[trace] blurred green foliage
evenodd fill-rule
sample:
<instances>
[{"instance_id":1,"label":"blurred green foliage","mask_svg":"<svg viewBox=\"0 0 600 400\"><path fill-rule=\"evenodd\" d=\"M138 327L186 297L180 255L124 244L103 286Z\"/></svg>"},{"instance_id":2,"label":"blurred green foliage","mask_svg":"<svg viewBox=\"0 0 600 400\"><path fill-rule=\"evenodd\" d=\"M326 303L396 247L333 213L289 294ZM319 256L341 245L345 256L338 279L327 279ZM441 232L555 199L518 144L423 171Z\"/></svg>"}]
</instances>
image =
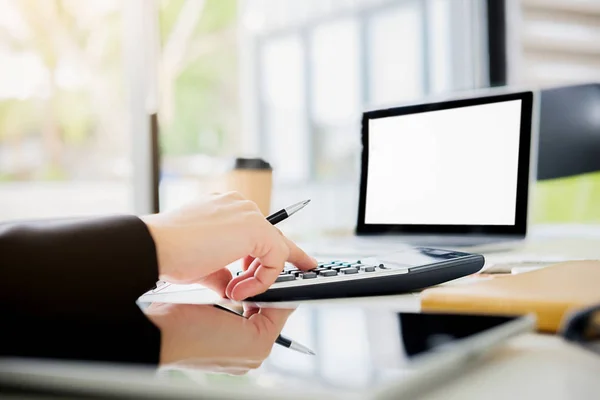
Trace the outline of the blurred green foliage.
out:
<instances>
[{"instance_id":1,"label":"blurred green foliage","mask_svg":"<svg viewBox=\"0 0 600 400\"><path fill-rule=\"evenodd\" d=\"M59 91L55 97L54 110L57 120L61 122L62 136L63 141L71 145L79 145L84 144L89 137L91 132L93 132L94 116L92 112L93 107L87 94L85 91L80 90L78 91Z\"/></svg>"},{"instance_id":2,"label":"blurred green foliage","mask_svg":"<svg viewBox=\"0 0 600 400\"><path fill-rule=\"evenodd\" d=\"M214 155L219 155L234 151L231 147L226 146L226 137L234 137L238 135L237 128L239 116L238 70L237 49L235 42L235 30L237 22L237 0L207 0L200 18L193 32L191 43L197 42L196 46L201 46L203 37L206 42L206 50L187 63L172 83L175 94L174 107L174 114L169 121L161 120L161 149L165 155L181 155L199 153ZM184 0L165 0L161 2L160 15L161 36L163 43L168 40L175 27L178 16L182 11Z\"/></svg>"},{"instance_id":3,"label":"blurred green foliage","mask_svg":"<svg viewBox=\"0 0 600 400\"><path fill-rule=\"evenodd\" d=\"M37 131L36 128L40 126L41 120L39 110L40 105L26 100L13 99L9 100L0 101L0 142L4 141L15 140L31 135L35 135Z\"/></svg>"},{"instance_id":4,"label":"blurred green foliage","mask_svg":"<svg viewBox=\"0 0 600 400\"><path fill-rule=\"evenodd\" d=\"M2 181L31 179L44 180L70 179L69 172L78 170L79 176L98 172L93 168L82 170L89 154L95 154L108 161L128 154L124 110L125 89L123 55L123 17L121 1L113 0L108 8L98 5L102 0L88 3L65 0L12 0L9 5L22 17L27 34L0 30L0 42L15 58L27 54L39 58L46 81L32 96L25 99L13 98L0 99L0 146L14 156L15 167L0 172ZM162 150L167 156L199 153L218 155L232 151L227 145L236 142L239 103L236 36L237 22L237 0L159 0L158 14L164 63L164 45L179 38L173 33L185 25L185 5L203 4L190 29L191 35L183 35L184 57L176 63L177 67L174 75L156 77L173 95L167 99L170 113L160 120ZM91 76L92 83L64 85L65 74L73 74L75 80L83 70L83 76ZM42 163L31 163L32 146L25 148L24 143L41 147L43 151L35 157ZM88 5L104 11L89 14Z\"/></svg>"},{"instance_id":5,"label":"blurred green foliage","mask_svg":"<svg viewBox=\"0 0 600 400\"><path fill-rule=\"evenodd\" d=\"M535 186L533 208L533 222L538 223L600 223L600 172L572 177L539 182Z\"/></svg>"}]
</instances>

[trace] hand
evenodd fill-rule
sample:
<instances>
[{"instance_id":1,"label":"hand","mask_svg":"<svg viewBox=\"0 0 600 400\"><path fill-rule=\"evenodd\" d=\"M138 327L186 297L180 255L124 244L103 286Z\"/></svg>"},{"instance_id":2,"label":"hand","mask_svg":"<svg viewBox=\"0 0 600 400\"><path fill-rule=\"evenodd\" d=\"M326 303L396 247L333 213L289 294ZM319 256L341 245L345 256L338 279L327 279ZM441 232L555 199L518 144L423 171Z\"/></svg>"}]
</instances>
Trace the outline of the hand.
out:
<instances>
[{"instance_id":1,"label":"hand","mask_svg":"<svg viewBox=\"0 0 600 400\"><path fill-rule=\"evenodd\" d=\"M222 295L238 301L263 292L275 281L287 260L302 270L308 270L316 267L317 262L298 247L265 219L254 202L244 199L240 194L233 192L219 195L212 195L174 211L141 217L148 227L156 245L159 268L159 279L175 283L201 283ZM244 258L244 273L232 280L231 273L225 267L235 261Z\"/></svg>"},{"instance_id":2,"label":"hand","mask_svg":"<svg viewBox=\"0 0 600 400\"><path fill-rule=\"evenodd\" d=\"M240 374L259 367L269 354L276 339L293 310L277 308L249 309L243 314L247 319L209 305L171 304L160 304L154 303L145 310L147 316L161 331L160 367L171 366L179 366L235 374Z\"/></svg>"}]
</instances>

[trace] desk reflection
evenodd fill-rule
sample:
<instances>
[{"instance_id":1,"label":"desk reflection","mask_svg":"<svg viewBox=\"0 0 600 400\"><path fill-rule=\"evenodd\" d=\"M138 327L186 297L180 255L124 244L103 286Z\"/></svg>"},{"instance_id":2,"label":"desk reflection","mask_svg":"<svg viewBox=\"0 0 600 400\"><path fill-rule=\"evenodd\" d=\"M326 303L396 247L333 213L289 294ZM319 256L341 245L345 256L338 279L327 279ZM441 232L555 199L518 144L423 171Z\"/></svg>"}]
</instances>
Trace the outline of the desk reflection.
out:
<instances>
[{"instance_id":1,"label":"desk reflection","mask_svg":"<svg viewBox=\"0 0 600 400\"><path fill-rule=\"evenodd\" d=\"M344 393L345 398L361 398L375 390L409 390L420 383L419 376L435 376L436 385L450 378L467 366L475 353L485 354L490 346L533 327L533 321L525 319L515 320L511 317L440 314L428 314L401 312L385 307L351 306L346 304L268 303L243 303L244 318L209 304L155 304L146 307L144 311L161 332L160 375L171 379L187 379L205 386L214 383L228 386L278 389L295 392ZM280 333L315 350L316 356L308 355L274 344ZM239 303L222 303L226 308L242 307ZM486 340L474 338L480 334L487 334ZM501 329L492 336L489 331L495 328Z\"/></svg>"},{"instance_id":2,"label":"desk reflection","mask_svg":"<svg viewBox=\"0 0 600 400\"><path fill-rule=\"evenodd\" d=\"M244 306L243 318L210 305L172 304L153 303L144 310L145 314L161 330L160 366L190 368L206 371L239 375L261 366L263 361L268 357L279 334L293 310L284 308L260 308L253 306Z\"/></svg>"}]
</instances>

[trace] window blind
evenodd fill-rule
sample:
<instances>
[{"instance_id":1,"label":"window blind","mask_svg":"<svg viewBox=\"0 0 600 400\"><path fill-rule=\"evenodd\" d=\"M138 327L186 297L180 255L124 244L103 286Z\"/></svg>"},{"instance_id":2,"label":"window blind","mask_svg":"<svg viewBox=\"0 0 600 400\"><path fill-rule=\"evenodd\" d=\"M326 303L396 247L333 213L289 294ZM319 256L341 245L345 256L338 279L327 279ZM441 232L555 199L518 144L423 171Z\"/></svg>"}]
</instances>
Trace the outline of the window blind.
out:
<instances>
[{"instance_id":1,"label":"window blind","mask_svg":"<svg viewBox=\"0 0 600 400\"><path fill-rule=\"evenodd\" d=\"M508 33L513 35L513 53L509 52L509 59L512 54L512 70L510 74L512 83L516 83L544 87L564 85L585 82L600 82L600 0L518 0L508 6L513 8L511 13L509 9Z\"/></svg>"}]
</instances>

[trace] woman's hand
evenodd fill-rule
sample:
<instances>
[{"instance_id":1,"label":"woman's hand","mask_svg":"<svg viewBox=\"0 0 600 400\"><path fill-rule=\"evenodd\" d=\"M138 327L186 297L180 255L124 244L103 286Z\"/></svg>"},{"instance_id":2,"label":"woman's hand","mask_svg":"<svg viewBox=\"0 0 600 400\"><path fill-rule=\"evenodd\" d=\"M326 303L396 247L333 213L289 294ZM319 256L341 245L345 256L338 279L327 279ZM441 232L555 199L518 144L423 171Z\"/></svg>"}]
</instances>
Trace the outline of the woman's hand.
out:
<instances>
[{"instance_id":1,"label":"woman's hand","mask_svg":"<svg viewBox=\"0 0 600 400\"><path fill-rule=\"evenodd\" d=\"M233 192L224 194L209 196L186 206L173 211L142 217L148 228L156 244L160 279L175 283L200 283L231 299L240 300L264 292L276 279L282 270L286 261L290 262L302 270L308 270L316 267L317 261L309 256L266 220L255 203L245 199L238 193ZM226 266L244 257L244 273L232 280L232 276Z\"/></svg>"}]
</instances>

